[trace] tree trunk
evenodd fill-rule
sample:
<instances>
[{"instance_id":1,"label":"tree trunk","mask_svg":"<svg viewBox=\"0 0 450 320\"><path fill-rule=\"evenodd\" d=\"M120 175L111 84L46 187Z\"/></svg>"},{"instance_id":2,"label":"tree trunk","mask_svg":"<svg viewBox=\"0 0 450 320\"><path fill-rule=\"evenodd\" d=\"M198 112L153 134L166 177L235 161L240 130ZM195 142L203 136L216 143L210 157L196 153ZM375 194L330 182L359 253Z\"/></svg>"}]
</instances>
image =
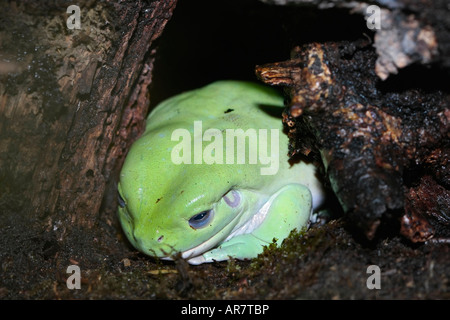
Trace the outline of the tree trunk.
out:
<instances>
[{"instance_id":1,"label":"tree trunk","mask_svg":"<svg viewBox=\"0 0 450 320\"><path fill-rule=\"evenodd\" d=\"M57 240L63 240L67 232L74 226L90 229L96 226L99 219L99 210L110 180L115 180L126 150L142 129L149 104L148 86L151 81L154 57L154 42L161 34L174 9L176 0L148 2L143 1L101 2L86 1L79 3L81 23L81 29L69 29L73 12L66 13L67 5L50 2L1 2L1 42L3 62L0 66L0 89L1 97L0 106L1 190L2 200L13 208L11 199L16 199L20 205L21 213L28 219L57 232ZM115 211L116 200L107 198L103 204L107 212Z\"/></svg>"},{"instance_id":2,"label":"tree trunk","mask_svg":"<svg viewBox=\"0 0 450 320\"><path fill-rule=\"evenodd\" d=\"M176 0L155 1L87 1L77 2L80 13L80 29L69 29L76 21L76 11L69 11L65 2L52 1L44 2L0 2L0 193L1 213L0 261L2 261L2 283L0 287L0 297L10 294L14 297L32 296L58 298L62 290L73 296L66 285L66 268L73 264L82 266L82 279L89 282L89 268L101 270L107 256L127 248L127 241L117 241L121 238L120 227L116 218L118 173L127 150L136 137L142 132L150 101L149 90L155 56L155 41L161 34L175 7Z\"/></svg>"}]
</instances>

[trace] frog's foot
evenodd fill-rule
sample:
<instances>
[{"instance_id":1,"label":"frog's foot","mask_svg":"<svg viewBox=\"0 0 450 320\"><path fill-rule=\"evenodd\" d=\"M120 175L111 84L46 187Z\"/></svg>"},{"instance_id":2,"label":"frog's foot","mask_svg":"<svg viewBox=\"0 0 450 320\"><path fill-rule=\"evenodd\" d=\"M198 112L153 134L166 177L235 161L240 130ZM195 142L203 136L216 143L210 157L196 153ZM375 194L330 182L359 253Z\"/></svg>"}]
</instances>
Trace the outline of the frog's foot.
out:
<instances>
[{"instance_id":1,"label":"frog's foot","mask_svg":"<svg viewBox=\"0 0 450 320\"><path fill-rule=\"evenodd\" d=\"M300 230L308 224L312 209L312 199L310 190L305 186L298 184L290 184L285 186L272 196L263 208L257 213L255 217L236 230L220 245L216 248L188 260L189 264L199 264L207 262L221 261L233 258L244 260L254 258L263 251L263 248L275 240L279 244L295 229ZM257 226L248 226L255 223L255 220L261 221ZM245 230L245 233L240 233L239 230Z\"/></svg>"},{"instance_id":2,"label":"frog's foot","mask_svg":"<svg viewBox=\"0 0 450 320\"><path fill-rule=\"evenodd\" d=\"M268 245L269 243L257 238L251 234L243 234L230 239L218 247L203 254L199 256L190 259L187 261L191 264L196 265L208 262L221 261L227 260L231 258L234 258L242 260L254 258L263 251L263 246Z\"/></svg>"}]
</instances>

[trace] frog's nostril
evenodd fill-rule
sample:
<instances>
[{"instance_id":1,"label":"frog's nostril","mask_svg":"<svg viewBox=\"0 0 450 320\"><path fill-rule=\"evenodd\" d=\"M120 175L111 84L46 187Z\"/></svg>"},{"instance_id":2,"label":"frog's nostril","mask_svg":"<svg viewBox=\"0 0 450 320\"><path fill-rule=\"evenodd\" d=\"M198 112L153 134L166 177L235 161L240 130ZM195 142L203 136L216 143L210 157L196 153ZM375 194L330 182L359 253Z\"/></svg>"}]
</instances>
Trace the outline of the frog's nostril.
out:
<instances>
[{"instance_id":1,"label":"frog's nostril","mask_svg":"<svg viewBox=\"0 0 450 320\"><path fill-rule=\"evenodd\" d=\"M160 236L157 240L159 242L161 242L164 238L164 236Z\"/></svg>"}]
</instances>

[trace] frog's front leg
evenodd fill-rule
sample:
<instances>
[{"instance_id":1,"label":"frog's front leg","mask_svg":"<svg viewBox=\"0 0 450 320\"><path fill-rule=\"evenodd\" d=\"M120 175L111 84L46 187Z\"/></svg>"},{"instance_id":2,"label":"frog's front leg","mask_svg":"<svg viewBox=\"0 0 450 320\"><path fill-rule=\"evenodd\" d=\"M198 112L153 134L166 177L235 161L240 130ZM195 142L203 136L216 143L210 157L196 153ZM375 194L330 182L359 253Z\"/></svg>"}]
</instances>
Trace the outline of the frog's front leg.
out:
<instances>
[{"instance_id":1,"label":"frog's front leg","mask_svg":"<svg viewBox=\"0 0 450 320\"><path fill-rule=\"evenodd\" d=\"M268 211L265 213L260 211L258 214L265 215L264 221L254 230L250 233L242 234L234 237L224 242L220 246L197 257L187 260L192 264L200 264L205 262L222 261L231 258L242 259L240 260L254 258L263 251L263 247L271 243L275 238L278 245L287 237L293 229L299 230L308 224L312 209L312 198L310 190L305 185L295 184L289 184L282 188L269 199L268 206L261 209Z\"/></svg>"}]
</instances>

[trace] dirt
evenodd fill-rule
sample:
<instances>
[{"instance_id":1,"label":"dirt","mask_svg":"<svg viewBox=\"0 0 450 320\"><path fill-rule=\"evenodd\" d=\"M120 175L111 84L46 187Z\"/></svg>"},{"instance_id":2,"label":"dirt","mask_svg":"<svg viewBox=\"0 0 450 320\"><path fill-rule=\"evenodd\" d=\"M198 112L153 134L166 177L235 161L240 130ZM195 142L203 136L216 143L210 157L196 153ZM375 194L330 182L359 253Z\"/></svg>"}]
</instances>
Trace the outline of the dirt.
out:
<instances>
[{"instance_id":1,"label":"dirt","mask_svg":"<svg viewBox=\"0 0 450 320\"><path fill-rule=\"evenodd\" d=\"M137 252L128 245L116 226L101 226L105 231L102 239L86 230L75 230L69 242L62 247L50 232L22 227L26 224L18 214L13 221L7 221L9 215L1 215L0 245L2 249L0 254L1 268L0 299L246 299L450 299L449 281L450 269L448 244L442 243L413 244L396 235L394 231L370 242L353 230L349 230L342 219L333 220L302 233L293 232L283 243L281 247L269 246L258 258L251 261L233 261L192 266L180 259L174 262L156 261ZM81 273L81 289L68 289L66 281L73 274L66 269L71 265L79 266ZM380 289L369 289L366 283L375 283L369 278L373 274L367 270L371 264L380 267Z\"/></svg>"}]
</instances>

